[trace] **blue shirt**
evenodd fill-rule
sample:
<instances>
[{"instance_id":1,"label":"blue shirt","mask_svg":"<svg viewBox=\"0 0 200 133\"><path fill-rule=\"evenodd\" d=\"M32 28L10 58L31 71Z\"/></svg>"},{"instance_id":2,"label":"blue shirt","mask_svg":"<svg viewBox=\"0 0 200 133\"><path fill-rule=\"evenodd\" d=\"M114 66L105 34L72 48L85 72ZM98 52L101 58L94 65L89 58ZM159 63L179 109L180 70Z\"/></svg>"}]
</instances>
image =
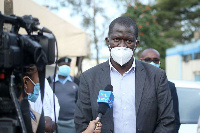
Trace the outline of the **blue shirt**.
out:
<instances>
[{"instance_id":1,"label":"blue shirt","mask_svg":"<svg viewBox=\"0 0 200 133\"><path fill-rule=\"evenodd\" d=\"M135 101L135 58L131 68L126 72L122 75L114 68L110 62L109 61L110 67L110 69L111 83L113 87L113 92L115 99L114 97L113 110L114 128L114 132L117 133L136 133L136 120Z\"/></svg>"},{"instance_id":2,"label":"blue shirt","mask_svg":"<svg viewBox=\"0 0 200 133\"><path fill-rule=\"evenodd\" d=\"M71 81L72 83L73 79L72 81L71 76L68 76L64 79L59 78L58 75L59 74L56 74L55 81L55 82L59 81L60 83L64 84L68 81Z\"/></svg>"}]
</instances>

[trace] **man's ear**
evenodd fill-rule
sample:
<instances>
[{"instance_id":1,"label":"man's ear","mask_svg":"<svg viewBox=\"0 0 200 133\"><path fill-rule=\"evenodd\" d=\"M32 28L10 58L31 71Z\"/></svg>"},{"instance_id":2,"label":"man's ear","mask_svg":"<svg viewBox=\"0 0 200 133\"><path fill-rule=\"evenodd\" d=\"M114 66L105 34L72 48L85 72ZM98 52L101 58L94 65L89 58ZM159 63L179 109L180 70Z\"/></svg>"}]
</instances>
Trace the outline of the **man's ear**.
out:
<instances>
[{"instance_id":1,"label":"man's ear","mask_svg":"<svg viewBox=\"0 0 200 133\"><path fill-rule=\"evenodd\" d=\"M108 47L109 49L109 41L108 37L105 38L106 44Z\"/></svg>"},{"instance_id":2,"label":"man's ear","mask_svg":"<svg viewBox=\"0 0 200 133\"><path fill-rule=\"evenodd\" d=\"M138 46L140 41L138 40L136 40L136 49Z\"/></svg>"},{"instance_id":3,"label":"man's ear","mask_svg":"<svg viewBox=\"0 0 200 133\"><path fill-rule=\"evenodd\" d=\"M28 81L27 83L28 78L26 76L24 77L23 78L24 87L27 88Z\"/></svg>"}]
</instances>

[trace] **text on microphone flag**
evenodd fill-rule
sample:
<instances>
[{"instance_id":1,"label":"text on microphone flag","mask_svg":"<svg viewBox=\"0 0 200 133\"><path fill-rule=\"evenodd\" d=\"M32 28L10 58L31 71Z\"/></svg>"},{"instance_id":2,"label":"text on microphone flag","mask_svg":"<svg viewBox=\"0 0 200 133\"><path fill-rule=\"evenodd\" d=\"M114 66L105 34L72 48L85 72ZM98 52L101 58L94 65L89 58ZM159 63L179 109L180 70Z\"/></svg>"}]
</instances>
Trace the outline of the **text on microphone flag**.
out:
<instances>
[{"instance_id":1,"label":"text on microphone flag","mask_svg":"<svg viewBox=\"0 0 200 133\"><path fill-rule=\"evenodd\" d=\"M114 96L112 92L110 91L105 91L101 90L100 89L99 94L97 101L99 103L107 103L111 109L114 100Z\"/></svg>"}]
</instances>

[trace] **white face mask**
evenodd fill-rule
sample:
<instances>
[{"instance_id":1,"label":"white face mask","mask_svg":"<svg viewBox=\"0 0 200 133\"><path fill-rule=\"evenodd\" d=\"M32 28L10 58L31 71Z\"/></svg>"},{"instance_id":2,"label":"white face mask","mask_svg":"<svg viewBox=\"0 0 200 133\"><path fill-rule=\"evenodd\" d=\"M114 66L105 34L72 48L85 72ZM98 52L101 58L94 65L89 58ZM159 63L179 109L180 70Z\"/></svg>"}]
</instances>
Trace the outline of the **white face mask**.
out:
<instances>
[{"instance_id":1,"label":"white face mask","mask_svg":"<svg viewBox=\"0 0 200 133\"><path fill-rule=\"evenodd\" d=\"M113 60L122 66L123 65L129 61L133 55L133 50L129 48L123 47L115 47L111 49L111 56Z\"/></svg>"}]
</instances>

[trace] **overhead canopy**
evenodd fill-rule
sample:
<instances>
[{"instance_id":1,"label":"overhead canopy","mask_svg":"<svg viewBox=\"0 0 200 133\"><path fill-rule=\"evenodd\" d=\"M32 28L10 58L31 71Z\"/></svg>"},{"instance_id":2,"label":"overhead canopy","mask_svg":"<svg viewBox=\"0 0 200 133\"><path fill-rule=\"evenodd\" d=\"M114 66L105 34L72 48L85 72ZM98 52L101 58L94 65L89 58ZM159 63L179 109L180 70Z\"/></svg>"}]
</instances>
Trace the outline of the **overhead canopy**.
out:
<instances>
[{"instance_id":1,"label":"overhead canopy","mask_svg":"<svg viewBox=\"0 0 200 133\"><path fill-rule=\"evenodd\" d=\"M55 35L58 43L59 57L66 56L86 56L89 50L88 51L87 35L85 32L69 23L56 15L49 10L47 8L40 5L31 0L13 0L13 11L15 16L31 15L39 19L40 25L46 27L52 31ZM4 0L0 0L0 10L3 14L4 12Z\"/></svg>"}]
</instances>

